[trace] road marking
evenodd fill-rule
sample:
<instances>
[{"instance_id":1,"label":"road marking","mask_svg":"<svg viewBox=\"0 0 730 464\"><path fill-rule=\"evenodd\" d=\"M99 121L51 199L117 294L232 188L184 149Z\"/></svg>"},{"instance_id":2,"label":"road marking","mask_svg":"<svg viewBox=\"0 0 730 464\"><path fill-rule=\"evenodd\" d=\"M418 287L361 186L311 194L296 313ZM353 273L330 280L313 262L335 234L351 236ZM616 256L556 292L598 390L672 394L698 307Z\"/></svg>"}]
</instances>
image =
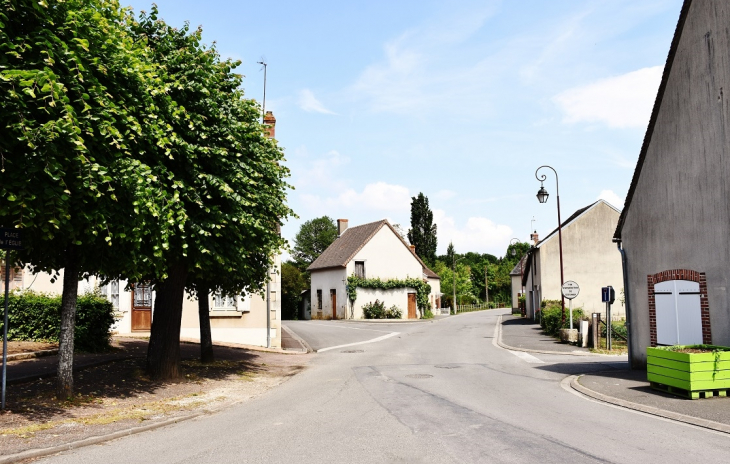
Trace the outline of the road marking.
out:
<instances>
[{"instance_id":1,"label":"road marking","mask_svg":"<svg viewBox=\"0 0 730 464\"><path fill-rule=\"evenodd\" d=\"M541 360L534 356L530 354L525 352L518 351L506 350L508 351L519 358L529 363L540 364L545 362Z\"/></svg>"},{"instance_id":2,"label":"road marking","mask_svg":"<svg viewBox=\"0 0 730 464\"><path fill-rule=\"evenodd\" d=\"M388 331L365 328L359 327L352 327L342 324L343 325L337 324L328 324L324 323L310 322L309 325L316 325L328 327L333 328L343 328L355 330L362 330L379 332L384 333L394 333Z\"/></svg>"},{"instance_id":3,"label":"road marking","mask_svg":"<svg viewBox=\"0 0 730 464\"><path fill-rule=\"evenodd\" d=\"M392 332L383 336L372 339L365 341L346 344L324 348L316 350L317 353L323 352L336 349L354 346L365 344L378 342L386 339L400 334L400 332Z\"/></svg>"}]
</instances>

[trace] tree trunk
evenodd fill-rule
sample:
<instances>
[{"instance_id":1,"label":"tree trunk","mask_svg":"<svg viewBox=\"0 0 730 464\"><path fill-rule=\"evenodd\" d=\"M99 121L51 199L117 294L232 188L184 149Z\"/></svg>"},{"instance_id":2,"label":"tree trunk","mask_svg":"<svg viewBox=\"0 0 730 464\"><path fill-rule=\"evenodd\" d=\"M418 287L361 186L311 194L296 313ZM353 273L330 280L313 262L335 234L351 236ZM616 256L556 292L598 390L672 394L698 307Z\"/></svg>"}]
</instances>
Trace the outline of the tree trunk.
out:
<instances>
[{"instance_id":1,"label":"tree trunk","mask_svg":"<svg viewBox=\"0 0 730 464\"><path fill-rule=\"evenodd\" d=\"M56 395L59 400L64 400L73 397L73 367L74 345L75 319L78 289L78 278L79 272L76 245L68 245L66 252L63 281L61 316L61 324L59 338L59 347L57 376Z\"/></svg>"},{"instance_id":2,"label":"tree trunk","mask_svg":"<svg viewBox=\"0 0 730 464\"><path fill-rule=\"evenodd\" d=\"M214 356L211 332L209 309L209 292L207 288L203 288L198 290L198 300L200 335L201 363L214 363Z\"/></svg>"},{"instance_id":3,"label":"tree trunk","mask_svg":"<svg viewBox=\"0 0 730 464\"><path fill-rule=\"evenodd\" d=\"M151 335L148 349L146 371L151 378L157 380L164 380L177 378L181 375L180 366L180 334L183 302L186 280L188 272L186 266L179 262L171 266L168 271L168 278L156 285L156 296L151 328Z\"/></svg>"}]
</instances>

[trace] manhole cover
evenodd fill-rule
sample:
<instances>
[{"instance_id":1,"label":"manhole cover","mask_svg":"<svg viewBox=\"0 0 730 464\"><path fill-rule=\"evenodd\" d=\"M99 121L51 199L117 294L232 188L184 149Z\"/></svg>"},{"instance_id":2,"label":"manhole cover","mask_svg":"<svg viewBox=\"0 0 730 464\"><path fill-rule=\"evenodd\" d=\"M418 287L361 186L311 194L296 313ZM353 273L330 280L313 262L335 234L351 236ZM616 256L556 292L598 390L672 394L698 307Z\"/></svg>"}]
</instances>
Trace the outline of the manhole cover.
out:
<instances>
[{"instance_id":1,"label":"manhole cover","mask_svg":"<svg viewBox=\"0 0 730 464\"><path fill-rule=\"evenodd\" d=\"M341 351L341 353L362 353L365 351L363 350L343 350L345 351Z\"/></svg>"},{"instance_id":2,"label":"manhole cover","mask_svg":"<svg viewBox=\"0 0 730 464\"><path fill-rule=\"evenodd\" d=\"M434 376L427 374L411 374L406 376L406 377L416 379L422 379L431 378Z\"/></svg>"},{"instance_id":3,"label":"manhole cover","mask_svg":"<svg viewBox=\"0 0 730 464\"><path fill-rule=\"evenodd\" d=\"M461 367L462 366L452 365L437 365L434 367L442 369L456 369Z\"/></svg>"}]
</instances>

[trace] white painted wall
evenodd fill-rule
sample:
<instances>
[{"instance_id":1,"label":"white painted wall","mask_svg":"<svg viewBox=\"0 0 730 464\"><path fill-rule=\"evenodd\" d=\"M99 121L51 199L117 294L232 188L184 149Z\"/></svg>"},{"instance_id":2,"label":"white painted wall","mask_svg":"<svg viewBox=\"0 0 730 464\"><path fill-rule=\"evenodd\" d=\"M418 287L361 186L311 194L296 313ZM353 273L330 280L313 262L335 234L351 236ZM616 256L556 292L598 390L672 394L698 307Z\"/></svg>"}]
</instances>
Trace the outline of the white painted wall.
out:
<instances>
[{"instance_id":1,"label":"white painted wall","mask_svg":"<svg viewBox=\"0 0 730 464\"><path fill-rule=\"evenodd\" d=\"M355 261L365 261L365 272L366 278L372 278L379 277L383 280L413 278L421 278L423 274L421 265L401 239L395 235L389 227L383 226L347 265L347 275L352 275L354 271Z\"/></svg>"},{"instance_id":2,"label":"white painted wall","mask_svg":"<svg viewBox=\"0 0 730 464\"><path fill-rule=\"evenodd\" d=\"M387 309L394 305L400 308L402 315L401 319L408 319L408 293L415 293L415 289L407 288L401 288L385 290L380 289L358 288L357 293L357 298L354 305L354 319L363 319L364 317L362 306L369 303L379 300L385 304L385 308Z\"/></svg>"},{"instance_id":3,"label":"white painted wall","mask_svg":"<svg viewBox=\"0 0 730 464\"><path fill-rule=\"evenodd\" d=\"M337 302L336 314L337 318L350 318L351 314L348 308L349 304L345 289L347 272L346 268L334 268L314 271L311 275L311 315L313 319L322 318L327 319L332 318L333 314L330 293L333 288L336 292L336 304ZM318 309L317 296L317 290L321 290L322 294L322 308Z\"/></svg>"}]
</instances>

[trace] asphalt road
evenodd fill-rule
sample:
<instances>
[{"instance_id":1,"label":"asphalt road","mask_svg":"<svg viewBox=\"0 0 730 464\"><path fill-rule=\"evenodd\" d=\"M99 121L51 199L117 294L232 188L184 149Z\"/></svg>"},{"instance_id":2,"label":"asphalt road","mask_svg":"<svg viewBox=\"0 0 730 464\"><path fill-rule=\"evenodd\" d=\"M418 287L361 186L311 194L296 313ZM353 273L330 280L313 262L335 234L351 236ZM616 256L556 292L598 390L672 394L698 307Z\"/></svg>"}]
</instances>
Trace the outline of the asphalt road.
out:
<instances>
[{"instance_id":1,"label":"asphalt road","mask_svg":"<svg viewBox=\"0 0 730 464\"><path fill-rule=\"evenodd\" d=\"M647 463L726 462L730 436L590 401L560 386L568 374L606 370L622 361L609 358L536 355L506 351L492 344L498 312L479 312L448 318L432 324L403 324L374 328L383 332L370 332L335 327L337 323L309 328L308 338L321 330L335 346L363 342L393 332L399 332L379 341L319 352L308 370L259 398L214 415L52 457L41 462L210 463L216 462L307 463L435 462L554 463L578 462Z\"/></svg>"}]
</instances>

